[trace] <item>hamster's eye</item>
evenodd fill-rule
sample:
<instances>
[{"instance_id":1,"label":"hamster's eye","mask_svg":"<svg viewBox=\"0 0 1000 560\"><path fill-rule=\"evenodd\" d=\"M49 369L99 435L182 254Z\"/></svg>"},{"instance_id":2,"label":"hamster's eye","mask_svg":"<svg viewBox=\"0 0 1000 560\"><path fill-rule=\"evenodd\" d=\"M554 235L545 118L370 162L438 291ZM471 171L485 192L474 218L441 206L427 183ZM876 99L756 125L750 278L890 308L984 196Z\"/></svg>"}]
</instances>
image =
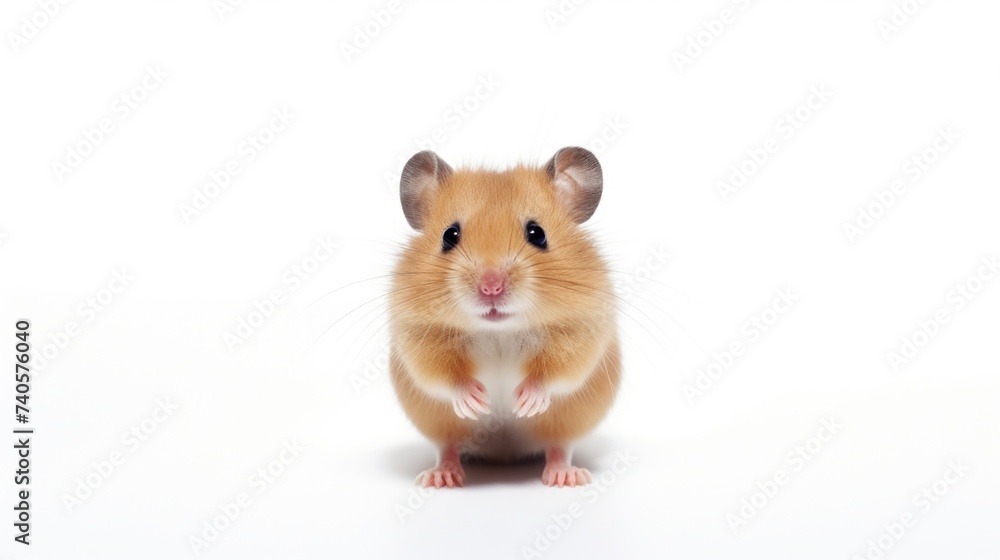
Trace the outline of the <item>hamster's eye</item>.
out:
<instances>
[{"instance_id":1,"label":"hamster's eye","mask_svg":"<svg viewBox=\"0 0 1000 560\"><path fill-rule=\"evenodd\" d=\"M456 247L459 241L460 235L459 223L454 223L445 230L442 239L442 251L447 252Z\"/></svg>"},{"instance_id":2,"label":"hamster's eye","mask_svg":"<svg viewBox=\"0 0 1000 560\"><path fill-rule=\"evenodd\" d=\"M545 232L535 221L529 221L526 226L525 230L526 240L530 243L538 248L543 250L547 248L547 241Z\"/></svg>"}]
</instances>

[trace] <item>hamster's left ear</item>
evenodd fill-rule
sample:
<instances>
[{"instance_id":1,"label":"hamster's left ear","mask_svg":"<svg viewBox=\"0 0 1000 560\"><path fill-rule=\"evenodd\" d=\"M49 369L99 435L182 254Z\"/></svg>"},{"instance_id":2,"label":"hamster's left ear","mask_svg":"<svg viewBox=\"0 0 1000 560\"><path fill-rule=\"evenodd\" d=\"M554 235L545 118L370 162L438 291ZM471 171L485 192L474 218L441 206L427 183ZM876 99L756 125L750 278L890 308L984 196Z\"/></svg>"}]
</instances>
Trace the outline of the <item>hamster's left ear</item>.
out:
<instances>
[{"instance_id":1,"label":"hamster's left ear","mask_svg":"<svg viewBox=\"0 0 1000 560\"><path fill-rule=\"evenodd\" d=\"M567 147L559 150L545 165L545 169L556 190L557 198L567 209L577 223L583 223L593 215L601 198L603 187L603 174L600 164L594 154L582 147Z\"/></svg>"},{"instance_id":2,"label":"hamster's left ear","mask_svg":"<svg viewBox=\"0 0 1000 560\"><path fill-rule=\"evenodd\" d=\"M420 152L411 157L405 165L401 175L400 188L400 198L404 214L409 224L418 232L422 229L430 198L434 196L440 184L452 174L452 168L435 153L429 150Z\"/></svg>"}]
</instances>

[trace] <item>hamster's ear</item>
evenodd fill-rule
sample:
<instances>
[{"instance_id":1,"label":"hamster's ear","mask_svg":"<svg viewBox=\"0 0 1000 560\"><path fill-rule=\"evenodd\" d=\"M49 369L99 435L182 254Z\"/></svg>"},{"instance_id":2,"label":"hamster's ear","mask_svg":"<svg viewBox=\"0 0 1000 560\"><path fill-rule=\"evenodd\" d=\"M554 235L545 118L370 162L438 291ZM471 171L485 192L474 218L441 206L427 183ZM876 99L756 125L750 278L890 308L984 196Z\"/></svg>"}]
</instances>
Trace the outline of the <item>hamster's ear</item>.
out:
<instances>
[{"instance_id":1,"label":"hamster's ear","mask_svg":"<svg viewBox=\"0 0 1000 560\"><path fill-rule=\"evenodd\" d=\"M582 147L568 147L558 150L546 165L545 169L555 188L558 199L567 209L577 223L583 223L593 215L601 198L603 186L603 176L601 166L594 154Z\"/></svg>"},{"instance_id":2,"label":"hamster's ear","mask_svg":"<svg viewBox=\"0 0 1000 560\"><path fill-rule=\"evenodd\" d=\"M405 165L401 175L400 186L400 195L403 211L407 221L416 230L421 230L426 214L430 198L438 187L452 172L452 168L432 151L421 151L410 158Z\"/></svg>"}]
</instances>

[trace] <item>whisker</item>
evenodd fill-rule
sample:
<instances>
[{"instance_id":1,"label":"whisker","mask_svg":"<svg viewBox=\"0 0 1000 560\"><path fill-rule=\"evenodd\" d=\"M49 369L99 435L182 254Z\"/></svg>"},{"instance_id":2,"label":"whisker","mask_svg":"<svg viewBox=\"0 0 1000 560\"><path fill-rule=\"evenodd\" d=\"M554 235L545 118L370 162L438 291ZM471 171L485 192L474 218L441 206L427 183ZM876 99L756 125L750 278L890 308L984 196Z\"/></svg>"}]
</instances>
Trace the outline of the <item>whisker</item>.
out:
<instances>
[{"instance_id":1,"label":"whisker","mask_svg":"<svg viewBox=\"0 0 1000 560\"><path fill-rule=\"evenodd\" d=\"M306 346L305 352L310 349L322 338L339 323L360 309L377 301L380 299L389 297L395 293L419 288L424 286L437 284L434 282L427 282L421 284L407 285L378 295L366 301L355 307L339 318L332 324L322 331L322 333ZM414 299L410 298L411 302Z\"/></svg>"},{"instance_id":2,"label":"whisker","mask_svg":"<svg viewBox=\"0 0 1000 560\"><path fill-rule=\"evenodd\" d=\"M594 288L586 284L561 278L538 276L530 276L530 278L540 279L555 283L569 284L587 289L592 289L615 298L631 306L642 314L648 319L655 324L656 322L650 317L639 307L626 300L620 295L598 288ZM667 313L651 302L642 300L651 305L666 316L680 328L684 330L682 326ZM697 342L685 329L685 332L697 346Z\"/></svg>"},{"instance_id":3,"label":"whisker","mask_svg":"<svg viewBox=\"0 0 1000 560\"><path fill-rule=\"evenodd\" d=\"M594 295L582 290L569 286L562 286L565 288L596 300L605 303L619 311L623 315L645 330L650 337L660 346L673 362L671 351L664 346L660 341L644 324L633 317L623 309ZM668 334L661 329L661 333L668 339L670 338ZM611 297L618 297L613 295Z\"/></svg>"}]
</instances>

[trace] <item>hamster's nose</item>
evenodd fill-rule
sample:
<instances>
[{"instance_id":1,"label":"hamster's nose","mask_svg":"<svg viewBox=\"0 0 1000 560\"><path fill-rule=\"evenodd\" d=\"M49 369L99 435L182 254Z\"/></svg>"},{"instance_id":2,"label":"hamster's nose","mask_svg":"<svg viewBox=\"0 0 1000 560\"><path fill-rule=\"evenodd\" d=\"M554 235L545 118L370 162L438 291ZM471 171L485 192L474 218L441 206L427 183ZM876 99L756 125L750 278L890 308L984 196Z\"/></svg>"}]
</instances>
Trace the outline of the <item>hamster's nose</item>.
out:
<instances>
[{"instance_id":1,"label":"hamster's nose","mask_svg":"<svg viewBox=\"0 0 1000 560\"><path fill-rule=\"evenodd\" d=\"M490 269L484 272L480 278L479 285L479 292L485 298L491 299L501 296L505 290L507 282L506 276L498 271Z\"/></svg>"}]
</instances>

